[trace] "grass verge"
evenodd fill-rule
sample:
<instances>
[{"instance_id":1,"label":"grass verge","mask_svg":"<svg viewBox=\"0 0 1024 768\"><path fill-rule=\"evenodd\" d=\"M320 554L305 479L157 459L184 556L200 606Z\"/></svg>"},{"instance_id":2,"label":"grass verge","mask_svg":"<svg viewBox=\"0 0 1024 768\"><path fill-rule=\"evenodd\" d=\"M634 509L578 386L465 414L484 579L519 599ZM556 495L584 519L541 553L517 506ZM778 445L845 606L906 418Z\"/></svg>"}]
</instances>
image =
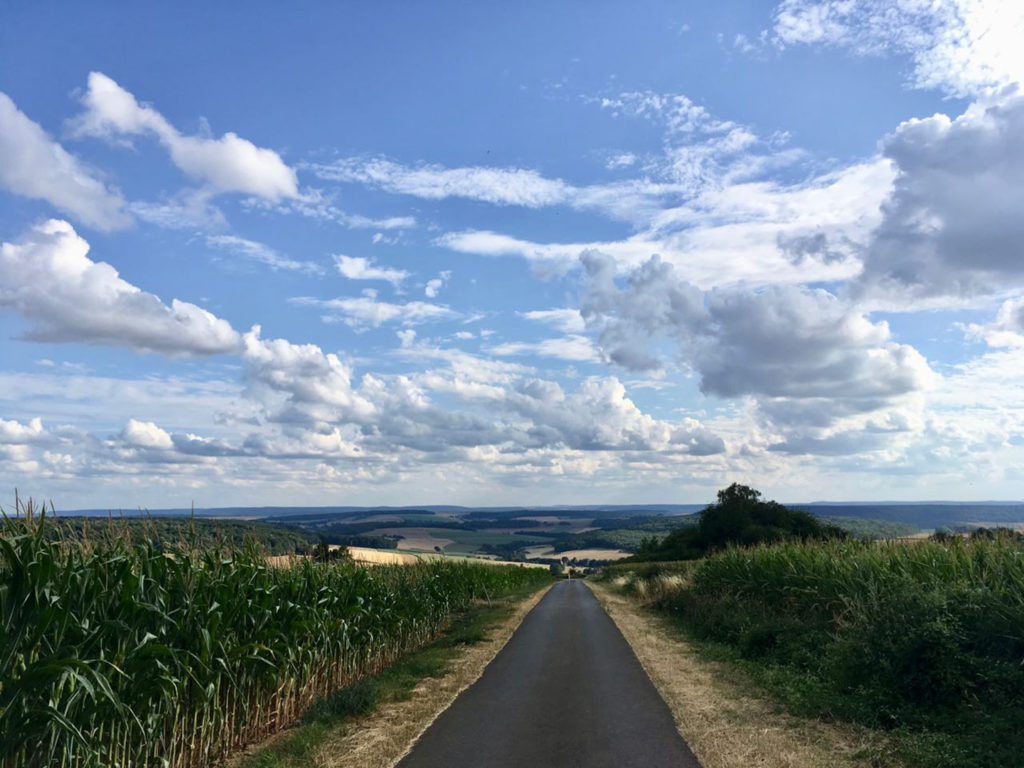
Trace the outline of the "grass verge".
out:
<instances>
[{"instance_id":1,"label":"grass verge","mask_svg":"<svg viewBox=\"0 0 1024 768\"><path fill-rule=\"evenodd\" d=\"M316 703L299 724L249 751L234 761L233 768L293 768L342 764L348 748L341 743L360 735L358 731L367 730L369 740L386 743L388 752L403 751L405 736L388 733L395 718L377 717L384 711L409 701L425 681L450 676L451 668L472 648L480 651L474 664L480 671L499 649L525 613L539 598L537 586L522 586L510 594L487 603L477 604L454 618L447 630L435 641L403 657L386 669L339 690ZM359 758L361 765L372 765L376 757ZM409 718L402 716L403 725L409 726ZM442 710L447 703L438 702ZM461 691L461 681L455 681Z\"/></svg>"},{"instance_id":2,"label":"grass verge","mask_svg":"<svg viewBox=\"0 0 1024 768\"><path fill-rule=\"evenodd\" d=\"M652 610L640 596L623 592L623 584L611 580L590 583L596 596L615 622L673 713L678 729L705 768L879 768L900 765L888 757L890 744L886 736L852 724L827 722L793 716L756 684L746 670L715 654L704 644L692 641L676 621Z\"/></svg>"}]
</instances>

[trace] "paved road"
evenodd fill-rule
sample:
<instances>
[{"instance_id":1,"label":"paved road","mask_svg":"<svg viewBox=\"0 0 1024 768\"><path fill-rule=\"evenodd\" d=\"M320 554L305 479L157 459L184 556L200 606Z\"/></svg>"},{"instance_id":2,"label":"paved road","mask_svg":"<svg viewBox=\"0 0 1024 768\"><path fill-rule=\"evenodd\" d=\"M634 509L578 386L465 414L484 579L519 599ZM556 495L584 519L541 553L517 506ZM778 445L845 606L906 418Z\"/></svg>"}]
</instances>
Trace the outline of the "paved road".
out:
<instances>
[{"instance_id":1,"label":"paved road","mask_svg":"<svg viewBox=\"0 0 1024 768\"><path fill-rule=\"evenodd\" d=\"M557 584L526 617L520 627L474 685L463 692L423 735L398 768L542 768L546 766L561 768L700 768L696 760L676 730L672 716L620 632L582 581L568 581Z\"/></svg>"}]
</instances>

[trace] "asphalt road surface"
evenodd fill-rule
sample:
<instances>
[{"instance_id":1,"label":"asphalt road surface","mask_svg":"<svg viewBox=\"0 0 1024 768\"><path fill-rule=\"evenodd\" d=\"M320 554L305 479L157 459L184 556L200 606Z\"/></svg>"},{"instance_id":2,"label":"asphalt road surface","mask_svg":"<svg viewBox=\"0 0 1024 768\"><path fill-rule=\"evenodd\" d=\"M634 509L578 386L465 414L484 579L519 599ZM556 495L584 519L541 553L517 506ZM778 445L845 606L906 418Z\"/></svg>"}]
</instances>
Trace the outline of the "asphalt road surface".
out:
<instances>
[{"instance_id":1,"label":"asphalt road surface","mask_svg":"<svg viewBox=\"0 0 1024 768\"><path fill-rule=\"evenodd\" d=\"M548 766L560 768L700 768L697 761L677 731L669 709L652 684L627 642L588 588L578 580L557 583L525 619L517 631L482 674L425 732L398 768L541 768Z\"/></svg>"}]
</instances>

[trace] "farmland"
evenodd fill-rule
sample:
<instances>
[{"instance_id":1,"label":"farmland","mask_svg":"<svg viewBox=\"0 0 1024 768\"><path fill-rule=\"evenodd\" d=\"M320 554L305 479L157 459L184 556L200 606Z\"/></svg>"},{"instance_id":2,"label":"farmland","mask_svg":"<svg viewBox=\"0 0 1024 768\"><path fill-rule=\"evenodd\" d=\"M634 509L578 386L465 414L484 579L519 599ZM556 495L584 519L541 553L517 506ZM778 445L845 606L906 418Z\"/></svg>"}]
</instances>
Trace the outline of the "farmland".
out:
<instances>
[{"instance_id":1,"label":"farmland","mask_svg":"<svg viewBox=\"0 0 1024 768\"><path fill-rule=\"evenodd\" d=\"M436 637L455 615L481 598L548 582L545 570L440 560L401 566L360 567L350 562L318 563L307 557L287 567L270 567L259 548L226 541L204 548L172 547L129 535L82 538L57 535L47 520L31 516L6 521L0 540L0 765L36 766L165 765L175 768L215 763L238 748L284 728L330 692L384 668L404 654Z\"/></svg>"}]
</instances>

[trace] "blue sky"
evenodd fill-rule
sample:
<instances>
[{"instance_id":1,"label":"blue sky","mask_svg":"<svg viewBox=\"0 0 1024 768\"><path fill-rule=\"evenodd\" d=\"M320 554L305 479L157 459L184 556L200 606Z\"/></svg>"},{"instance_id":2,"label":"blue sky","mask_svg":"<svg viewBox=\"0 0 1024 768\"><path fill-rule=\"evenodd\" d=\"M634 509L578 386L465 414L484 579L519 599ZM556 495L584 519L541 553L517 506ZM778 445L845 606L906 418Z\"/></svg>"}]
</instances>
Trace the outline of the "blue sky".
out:
<instances>
[{"instance_id":1,"label":"blue sky","mask_svg":"<svg viewBox=\"0 0 1024 768\"><path fill-rule=\"evenodd\" d=\"M0 483L69 507L264 504L700 502L731 481L746 482L782 499L1014 499L1022 496L1024 318L1024 99L1019 92L1024 12L1012 1L957 0L946 4L785 0L743 3L305 4L181 4L131 9L117 4L4 6L0 17Z\"/></svg>"}]
</instances>

